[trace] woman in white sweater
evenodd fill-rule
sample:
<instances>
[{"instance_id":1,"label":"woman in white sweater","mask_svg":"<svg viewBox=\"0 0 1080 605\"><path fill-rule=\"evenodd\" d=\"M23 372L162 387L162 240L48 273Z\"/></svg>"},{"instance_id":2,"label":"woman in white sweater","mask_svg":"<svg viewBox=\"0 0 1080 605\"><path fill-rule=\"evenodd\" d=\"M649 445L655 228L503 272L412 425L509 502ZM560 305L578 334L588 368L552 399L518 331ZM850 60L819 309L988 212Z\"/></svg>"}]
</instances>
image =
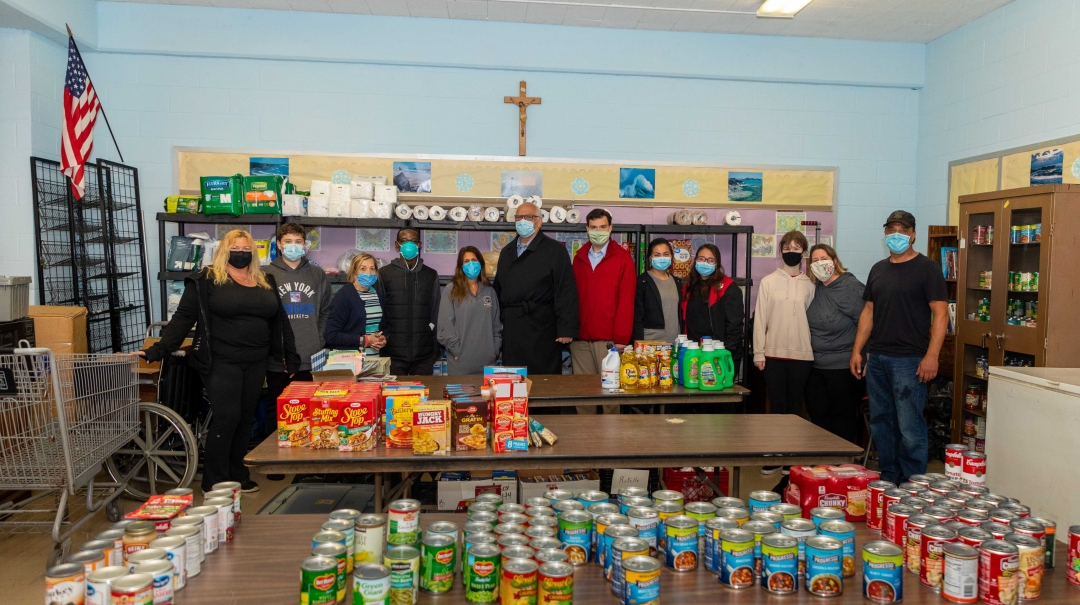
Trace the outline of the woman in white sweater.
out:
<instances>
[{"instance_id":1,"label":"woman in white sweater","mask_svg":"<svg viewBox=\"0 0 1080 605\"><path fill-rule=\"evenodd\" d=\"M808 241L802 232L792 230L783 236L780 243L783 265L761 280L756 303L754 325L754 364L764 372L771 413L802 415L805 389L814 359L806 311L814 297L814 285L801 269L803 253L808 249ZM764 467L761 472L769 474L777 471L780 467Z\"/></svg>"}]
</instances>

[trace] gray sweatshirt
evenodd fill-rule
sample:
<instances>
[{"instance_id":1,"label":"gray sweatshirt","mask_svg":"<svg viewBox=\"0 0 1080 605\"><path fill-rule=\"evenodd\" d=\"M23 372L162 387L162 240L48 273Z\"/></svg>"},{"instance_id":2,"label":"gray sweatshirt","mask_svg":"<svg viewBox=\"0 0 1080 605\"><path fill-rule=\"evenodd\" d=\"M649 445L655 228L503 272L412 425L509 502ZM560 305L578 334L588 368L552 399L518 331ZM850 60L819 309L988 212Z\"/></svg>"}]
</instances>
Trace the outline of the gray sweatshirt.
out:
<instances>
[{"instance_id":1,"label":"gray sweatshirt","mask_svg":"<svg viewBox=\"0 0 1080 605\"><path fill-rule=\"evenodd\" d=\"M483 366L494 364L500 354L502 343L502 326L498 298L494 288L489 285L480 285L476 297L469 294L457 305L450 300L451 284L443 287L439 309L437 339L447 349L448 375L459 375L482 374Z\"/></svg>"},{"instance_id":2,"label":"gray sweatshirt","mask_svg":"<svg viewBox=\"0 0 1080 605\"><path fill-rule=\"evenodd\" d=\"M324 340L323 336L332 298L330 281L322 268L308 261L307 257L302 258L296 269L291 268L285 263L284 258L280 256L264 268L266 272L273 275L278 285L278 293L281 303L287 312L294 335L296 348L301 360L300 370L306 371L311 369L310 357L324 347ZM272 371L283 372L284 368L279 364L271 363L268 369Z\"/></svg>"},{"instance_id":3,"label":"gray sweatshirt","mask_svg":"<svg viewBox=\"0 0 1080 605\"><path fill-rule=\"evenodd\" d=\"M806 311L807 318L811 334L811 343L814 355L813 367L826 370L847 369L853 349L859 318L864 306L863 296L864 286L850 271L840 274L828 287L818 280L816 284L814 299Z\"/></svg>"}]
</instances>

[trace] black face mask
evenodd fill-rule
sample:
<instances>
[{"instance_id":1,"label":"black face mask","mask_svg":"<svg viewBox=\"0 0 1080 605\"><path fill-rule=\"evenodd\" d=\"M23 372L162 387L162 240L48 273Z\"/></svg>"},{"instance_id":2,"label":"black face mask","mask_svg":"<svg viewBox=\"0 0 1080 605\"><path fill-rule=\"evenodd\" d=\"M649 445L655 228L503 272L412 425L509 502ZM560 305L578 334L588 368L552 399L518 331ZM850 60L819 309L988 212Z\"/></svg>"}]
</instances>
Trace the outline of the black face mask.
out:
<instances>
[{"instance_id":1,"label":"black face mask","mask_svg":"<svg viewBox=\"0 0 1080 605\"><path fill-rule=\"evenodd\" d=\"M252 257L252 252L230 251L229 256L228 263L235 268L240 269L246 268L251 264L253 256Z\"/></svg>"},{"instance_id":2,"label":"black face mask","mask_svg":"<svg viewBox=\"0 0 1080 605\"><path fill-rule=\"evenodd\" d=\"M801 263L803 256L802 252L782 252L782 258L785 265L793 267L797 266Z\"/></svg>"}]
</instances>

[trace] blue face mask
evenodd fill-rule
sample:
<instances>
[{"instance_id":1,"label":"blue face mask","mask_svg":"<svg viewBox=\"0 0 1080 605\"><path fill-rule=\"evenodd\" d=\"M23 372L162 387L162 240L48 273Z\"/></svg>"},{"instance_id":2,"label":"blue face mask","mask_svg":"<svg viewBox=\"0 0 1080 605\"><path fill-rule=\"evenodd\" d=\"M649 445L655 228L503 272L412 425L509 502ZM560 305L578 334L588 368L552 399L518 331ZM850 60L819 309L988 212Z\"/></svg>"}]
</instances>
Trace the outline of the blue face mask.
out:
<instances>
[{"instance_id":1,"label":"blue face mask","mask_svg":"<svg viewBox=\"0 0 1080 605\"><path fill-rule=\"evenodd\" d=\"M416 258L419 253L419 247L417 243L412 241L408 241L400 245L400 253L403 258L410 261Z\"/></svg>"},{"instance_id":2,"label":"blue face mask","mask_svg":"<svg viewBox=\"0 0 1080 605\"><path fill-rule=\"evenodd\" d=\"M891 233L886 236L885 241L888 248L893 254L902 254L907 251L910 246L910 236L902 233Z\"/></svg>"},{"instance_id":3,"label":"blue face mask","mask_svg":"<svg viewBox=\"0 0 1080 605\"><path fill-rule=\"evenodd\" d=\"M670 257L652 257L651 260L651 264L654 269L661 271L666 271L670 267L672 262Z\"/></svg>"},{"instance_id":4,"label":"blue face mask","mask_svg":"<svg viewBox=\"0 0 1080 605\"><path fill-rule=\"evenodd\" d=\"M357 275L356 282L362 286L369 288L374 285L377 281L377 274L372 274L361 273Z\"/></svg>"},{"instance_id":5,"label":"blue face mask","mask_svg":"<svg viewBox=\"0 0 1080 605\"><path fill-rule=\"evenodd\" d=\"M714 273L716 269L716 265L700 262L696 262L695 267L696 271L703 277L707 277Z\"/></svg>"},{"instance_id":6,"label":"blue face mask","mask_svg":"<svg viewBox=\"0 0 1080 605\"><path fill-rule=\"evenodd\" d=\"M535 227L532 221L520 220L515 222L515 229L520 237L525 238L532 236L535 231Z\"/></svg>"},{"instance_id":7,"label":"blue face mask","mask_svg":"<svg viewBox=\"0 0 1080 605\"><path fill-rule=\"evenodd\" d=\"M474 260L466 262L462 265L462 269L465 276L471 280L477 278L481 271L481 264L477 261Z\"/></svg>"},{"instance_id":8,"label":"blue face mask","mask_svg":"<svg viewBox=\"0 0 1080 605\"><path fill-rule=\"evenodd\" d=\"M305 255L305 246L302 244L289 243L282 246L283 250L282 251L284 257L288 260L293 262L297 261Z\"/></svg>"}]
</instances>

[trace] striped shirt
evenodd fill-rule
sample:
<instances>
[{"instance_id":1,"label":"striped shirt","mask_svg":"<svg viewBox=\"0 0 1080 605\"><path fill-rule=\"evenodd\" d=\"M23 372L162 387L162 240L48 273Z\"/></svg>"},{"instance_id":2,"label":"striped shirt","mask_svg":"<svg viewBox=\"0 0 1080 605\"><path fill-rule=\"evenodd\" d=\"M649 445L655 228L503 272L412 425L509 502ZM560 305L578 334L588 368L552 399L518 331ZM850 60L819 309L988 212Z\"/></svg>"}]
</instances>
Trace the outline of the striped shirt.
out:
<instances>
[{"instance_id":1,"label":"striped shirt","mask_svg":"<svg viewBox=\"0 0 1080 605\"><path fill-rule=\"evenodd\" d=\"M365 305L366 321L365 334L371 334L378 332L381 321L383 315L383 311L377 295L374 289L370 289L366 292L358 291L359 296ZM365 351L366 354L373 355L378 355L378 351L369 347Z\"/></svg>"}]
</instances>

